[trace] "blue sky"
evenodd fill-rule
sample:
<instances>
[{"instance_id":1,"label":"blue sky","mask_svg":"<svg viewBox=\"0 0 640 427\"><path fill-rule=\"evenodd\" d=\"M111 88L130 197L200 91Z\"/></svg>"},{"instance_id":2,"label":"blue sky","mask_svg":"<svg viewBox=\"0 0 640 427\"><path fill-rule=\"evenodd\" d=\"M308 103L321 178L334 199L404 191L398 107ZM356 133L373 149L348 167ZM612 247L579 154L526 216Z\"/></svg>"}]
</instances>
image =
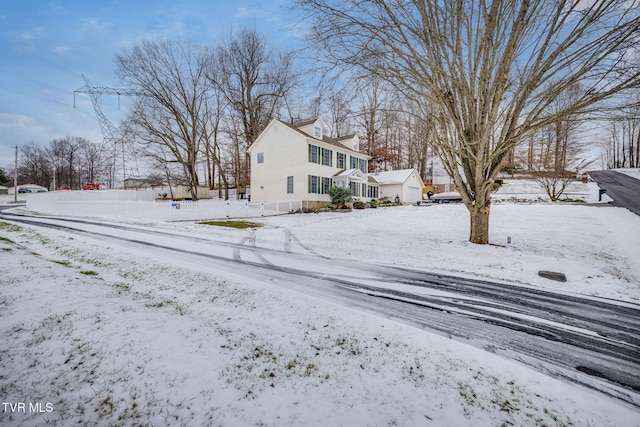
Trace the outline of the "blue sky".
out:
<instances>
[{"instance_id":1,"label":"blue sky","mask_svg":"<svg viewBox=\"0 0 640 427\"><path fill-rule=\"evenodd\" d=\"M13 169L14 147L28 144L31 140L43 146L53 139L68 136L80 136L99 143L102 137L89 95L77 95L75 109L73 91L84 86L83 74L94 82L107 86L121 87L115 72L114 57L144 39L167 39L188 38L197 44L210 45L219 42L223 34L243 26L252 26L266 35L269 47L291 48L293 20L287 12L288 0L192 0L186 1L150 0L41 0L2 0L0 4L0 168ZM103 109L110 120L117 122L123 110L118 110L117 99L104 96Z\"/></svg>"}]
</instances>

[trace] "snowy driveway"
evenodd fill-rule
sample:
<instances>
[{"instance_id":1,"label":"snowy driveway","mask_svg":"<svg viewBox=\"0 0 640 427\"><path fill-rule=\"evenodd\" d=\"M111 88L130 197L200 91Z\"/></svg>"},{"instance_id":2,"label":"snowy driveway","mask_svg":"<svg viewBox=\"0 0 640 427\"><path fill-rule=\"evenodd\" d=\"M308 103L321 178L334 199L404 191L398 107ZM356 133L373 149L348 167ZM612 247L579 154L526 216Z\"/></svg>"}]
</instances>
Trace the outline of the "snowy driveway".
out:
<instances>
[{"instance_id":1,"label":"snowy driveway","mask_svg":"<svg viewBox=\"0 0 640 427\"><path fill-rule=\"evenodd\" d=\"M113 246L125 251L139 252L142 247L146 254L169 263L178 263L182 266L213 269L242 277L259 277L272 283L417 326L532 366L544 372L592 387L640 407L640 311L637 305L557 293L521 286L462 278L391 266L383 266L325 257L314 254L303 254L256 246L256 239L244 238L241 243L183 233L171 233L162 229L86 221L11 216L3 219L18 222L26 226L47 227Z\"/></svg>"}]
</instances>

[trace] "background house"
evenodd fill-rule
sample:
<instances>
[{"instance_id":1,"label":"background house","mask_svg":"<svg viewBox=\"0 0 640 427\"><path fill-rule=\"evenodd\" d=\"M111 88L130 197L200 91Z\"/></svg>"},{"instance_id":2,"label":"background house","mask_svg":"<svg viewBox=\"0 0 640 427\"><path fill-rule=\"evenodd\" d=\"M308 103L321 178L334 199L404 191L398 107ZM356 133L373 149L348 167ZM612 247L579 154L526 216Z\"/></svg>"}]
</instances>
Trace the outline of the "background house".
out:
<instances>
[{"instance_id":1,"label":"background house","mask_svg":"<svg viewBox=\"0 0 640 427\"><path fill-rule=\"evenodd\" d=\"M311 120L292 125L273 119L248 150L251 161L251 201L302 200L305 207L322 207L331 202L328 192L332 185L350 188L355 200L367 200L377 197L377 183L369 181L367 174L369 156L359 152L359 140L356 134L338 138L332 138L325 135L320 119Z\"/></svg>"},{"instance_id":2,"label":"background house","mask_svg":"<svg viewBox=\"0 0 640 427\"><path fill-rule=\"evenodd\" d=\"M429 159L427 174L424 181L426 186L425 190L429 190L438 193L455 191L455 184L452 179L442 165L441 160L437 157Z\"/></svg>"},{"instance_id":3,"label":"background house","mask_svg":"<svg viewBox=\"0 0 640 427\"><path fill-rule=\"evenodd\" d=\"M394 202L398 198L401 203L414 203L422 200L422 193L425 186L423 181L416 169L402 169L404 170L384 171L371 174L369 175L379 183L379 198L387 197Z\"/></svg>"}]
</instances>

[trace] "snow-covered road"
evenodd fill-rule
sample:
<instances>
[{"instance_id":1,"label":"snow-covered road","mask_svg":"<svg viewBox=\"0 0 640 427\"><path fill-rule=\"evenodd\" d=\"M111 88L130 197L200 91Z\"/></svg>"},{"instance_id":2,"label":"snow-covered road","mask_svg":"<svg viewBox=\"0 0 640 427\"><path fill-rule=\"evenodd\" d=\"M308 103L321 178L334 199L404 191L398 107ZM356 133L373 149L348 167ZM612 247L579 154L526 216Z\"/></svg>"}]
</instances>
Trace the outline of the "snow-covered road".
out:
<instances>
[{"instance_id":1,"label":"snow-covered road","mask_svg":"<svg viewBox=\"0 0 640 427\"><path fill-rule=\"evenodd\" d=\"M185 266L206 263L208 267L235 275L258 277L272 283L424 328L530 365L541 371L591 387L640 407L640 308L634 304L546 291L531 287L431 273L408 268L332 258L310 253L296 253L289 251L286 245L281 249L261 246L249 237L239 242L182 232L172 232L158 228L80 220L6 215L0 219L31 227L45 227L66 234L70 233L117 247L124 251L132 249L138 253L143 246L146 254L155 258Z\"/></svg>"}]
</instances>

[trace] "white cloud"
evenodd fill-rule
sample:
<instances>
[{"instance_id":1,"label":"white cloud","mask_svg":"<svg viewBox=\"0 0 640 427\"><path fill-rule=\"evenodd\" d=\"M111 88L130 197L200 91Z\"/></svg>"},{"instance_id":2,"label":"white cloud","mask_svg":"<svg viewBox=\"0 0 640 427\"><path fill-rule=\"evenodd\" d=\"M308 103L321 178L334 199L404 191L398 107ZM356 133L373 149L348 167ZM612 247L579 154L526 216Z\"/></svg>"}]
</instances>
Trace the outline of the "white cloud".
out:
<instances>
[{"instance_id":1,"label":"white cloud","mask_svg":"<svg viewBox=\"0 0 640 427\"><path fill-rule=\"evenodd\" d=\"M271 12L267 10L259 8L249 7L240 7L236 9L235 18L242 19L250 18L258 20L276 21L277 17Z\"/></svg>"},{"instance_id":2,"label":"white cloud","mask_svg":"<svg viewBox=\"0 0 640 427\"><path fill-rule=\"evenodd\" d=\"M97 31L102 32L107 30L115 24L107 21L101 21L97 19L93 18L91 19L86 19L82 20L81 30L86 31Z\"/></svg>"},{"instance_id":3,"label":"white cloud","mask_svg":"<svg viewBox=\"0 0 640 427\"><path fill-rule=\"evenodd\" d=\"M33 126L35 122L33 118L29 116L18 114L0 113L0 128L13 128L17 127L22 128L27 128Z\"/></svg>"},{"instance_id":4,"label":"white cloud","mask_svg":"<svg viewBox=\"0 0 640 427\"><path fill-rule=\"evenodd\" d=\"M54 53L61 54L65 54L71 49L67 46L60 45L62 46L56 46L53 50Z\"/></svg>"},{"instance_id":5,"label":"white cloud","mask_svg":"<svg viewBox=\"0 0 640 427\"><path fill-rule=\"evenodd\" d=\"M44 27L37 27L16 32L9 33L7 34L8 38L13 46L15 50L22 51L32 50L35 49L35 43L40 36L44 33Z\"/></svg>"}]
</instances>

